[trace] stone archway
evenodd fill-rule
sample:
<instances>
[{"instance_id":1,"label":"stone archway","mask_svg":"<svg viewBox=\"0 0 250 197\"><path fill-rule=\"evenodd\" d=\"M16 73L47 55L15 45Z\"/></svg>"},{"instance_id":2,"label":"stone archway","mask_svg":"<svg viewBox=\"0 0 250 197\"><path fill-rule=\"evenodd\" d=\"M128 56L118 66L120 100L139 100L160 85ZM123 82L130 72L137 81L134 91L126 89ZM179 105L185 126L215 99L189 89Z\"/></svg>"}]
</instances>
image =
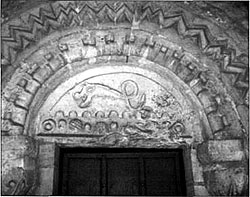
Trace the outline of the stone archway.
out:
<instances>
[{"instance_id":1,"label":"stone archway","mask_svg":"<svg viewBox=\"0 0 250 197\"><path fill-rule=\"evenodd\" d=\"M4 191L8 194L32 194L38 185L38 195L41 190L43 171L51 172L53 163L46 163L54 150L53 145L43 144L43 142L53 141L68 144L79 144L78 140L87 139L83 144L94 138L93 144L97 146L144 146L149 137L149 144L160 147L177 147L182 144L187 145L191 159L193 182L189 183L197 195L230 195L245 193L248 180L246 173L247 148L243 145L247 140L246 131L248 126L244 123L245 98L248 88L246 84L247 78L246 55L242 54L235 56L237 49L227 47L227 42L219 41L212 35L210 25L204 26L187 23L187 14L167 14L160 4L120 3L66 2L43 3L17 19L13 19L5 23L2 40L4 44L2 53L5 58L4 64L14 64L8 67L5 76L11 76L9 80L5 77L3 81L3 118L2 135L5 163L3 167L4 183ZM130 132L144 136L141 143L130 143ZM174 10L184 10L179 4L165 3ZM91 108L91 98L96 99L97 106ZM107 99L109 110L99 101ZM91 128L95 127L102 134L93 134ZM65 123L68 132L57 127ZM42 171L39 163L43 158L45 162ZM106 132L117 133L107 139ZM96 96L95 88L103 93ZM236 78L234 83L230 83L231 76ZM85 117L89 113L82 113L90 110L90 117ZM216 181L222 181L220 186L216 185ZM67 89L70 96L64 95ZM22 53L15 52L17 47ZM90 91L90 96L83 91ZM11 37L17 41L13 44ZM56 115L65 117L59 119ZM235 102L239 102L236 109ZM48 153L51 147L52 153ZM32 45L34 39L36 44Z\"/></svg>"},{"instance_id":2,"label":"stone archway","mask_svg":"<svg viewBox=\"0 0 250 197\"><path fill-rule=\"evenodd\" d=\"M203 136L209 135L210 130L206 119L201 105L197 99L185 84L165 69L163 69L153 63L141 64L127 63L125 67L124 63L114 62L116 63L98 64L83 72L74 76L58 86L50 95L42 106L36 119L31 119L35 126L31 129L36 137L43 145L41 146L43 150L52 148L52 154L46 154L41 156L45 162L41 162L39 171L42 171L48 163L48 158L54 158L55 147L47 142L54 142L65 147L80 147L141 148L183 148L185 153L185 163L188 195L193 195L193 176L191 166L193 161L197 160L195 150L191 148L197 144L203 142ZM51 194L52 190L48 190L48 186L53 185L53 181L46 172L41 174L40 191L45 191ZM196 168L197 176L202 176L202 171ZM179 90L186 90L187 94L182 94ZM51 163L51 171L54 171L54 164ZM154 66L152 71L150 66ZM203 125L208 125L204 129ZM196 161L196 165L201 165Z\"/></svg>"}]
</instances>

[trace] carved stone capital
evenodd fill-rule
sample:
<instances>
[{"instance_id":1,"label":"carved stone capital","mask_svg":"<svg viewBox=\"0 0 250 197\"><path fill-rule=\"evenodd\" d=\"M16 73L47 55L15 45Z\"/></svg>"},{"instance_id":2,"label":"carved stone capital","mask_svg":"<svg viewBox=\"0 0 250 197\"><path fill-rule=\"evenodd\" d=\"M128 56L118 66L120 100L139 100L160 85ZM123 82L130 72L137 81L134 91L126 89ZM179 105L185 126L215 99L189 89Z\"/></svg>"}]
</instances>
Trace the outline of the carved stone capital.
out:
<instances>
[{"instance_id":1,"label":"carved stone capital","mask_svg":"<svg viewBox=\"0 0 250 197\"><path fill-rule=\"evenodd\" d=\"M35 140L30 137L20 136L2 136L2 195L26 195L33 190L35 185L36 179L36 166L37 148Z\"/></svg>"},{"instance_id":2,"label":"carved stone capital","mask_svg":"<svg viewBox=\"0 0 250 197\"><path fill-rule=\"evenodd\" d=\"M204 172L204 178L209 194L213 196L247 196L248 194L248 176L247 169L248 167L241 166L236 163L233 163L229 164L216 164L206 168Z\"/></svg>"}]
</instances>

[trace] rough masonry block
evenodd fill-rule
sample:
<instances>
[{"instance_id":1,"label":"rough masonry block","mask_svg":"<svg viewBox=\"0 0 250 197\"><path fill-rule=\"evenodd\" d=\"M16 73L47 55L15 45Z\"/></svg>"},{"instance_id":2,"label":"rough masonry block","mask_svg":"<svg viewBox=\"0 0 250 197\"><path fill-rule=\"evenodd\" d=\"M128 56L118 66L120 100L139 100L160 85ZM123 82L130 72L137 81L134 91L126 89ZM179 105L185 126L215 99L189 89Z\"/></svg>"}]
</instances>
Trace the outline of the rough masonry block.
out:
<instances>
[{"instance_id":1,"label":"rough masonry block","mask_svg":"<svg viewBox=\"0 0 250 197\"><path fill-rule=\"evenodd\" d=\"M247 196L248 194L248 177L246 168L237 164L235 165L229 164L231 165L222 165L216 164L218 165L213 165L208 168L207 169L204 173L204 177L209 194L213 196Z\"/></svg>"},{"instance_id":2,"label":"rough masonry block","mask_svg":"<svg viewBox=\"0 0 250 197\"><path fill-rule=\"evenodd\" d=\"M16 123L21 124L19 125L24 125L26 120L27 111L21 108L18 107L14 107L16 108L13 108L13 112L15 113L12 113L12 117L11 115L13 121Z\"/></svg>"},{"instance_id":3,"label":"rough masonry block","mask_svg":"<svg viewBox=\"0 0 250 197\"><path fill-rule=\"evenodd\" d=\"M210 93L207 91L203 91L199 93L198 96L203 106L206 113L207 114L217 110L217 105L218 105L216 101L213 97L211 97Z\"/></svg>"},{"instance_id":4,"label":"rough masonry block","mask_svg":"<svg viewBox=\"0 0 250 197\"><path fill-rule=\"evenodd\" d=\"M239 161L243 159L244 155L242 144L240 140L224 140L222 141L209 141L208 146L209 154L211 157L213 161Z\"/></svg>"},{"instance_id":5,"label":"rough masonry block","mask_svg":"<svg viewBox=\"0 0 250 197\"><path fill-rule=\"evenodd\" d=\"M202 163L215 162L219 162L236 161L240 161L244 159L244 154L242 144L243 143L239 140L211 140L209 141L204 143L199 146L198 147L198 156L200 160ZM204 155L205 157L201 156Z\"/></svg>"},{"instance_id":6,"label":"rough masonry block","mask_svg":"<svg viewBox=\"0 0 250 197\"><path fill-rule=\"evenodd\" d=\"M33 95L27 92L23 91L22 93L18 95L15 101L15 104L18 106L24 107L24 108L28 109L31 102L33 98Z\"/></svg>"},{"instance_id":7,"label":"rough masonry block","mask_svg":"<svg viewBox=\"0 0 250 197\"><path fill-rule=\"evenodd\" d=\"M205 186L196 185L197 186L194 186L195 197L196 196L209 196L209 194Z\"/></svg>"},{"instance_id":8,"label":"rough masonry block","mask_svg":"<svg viewBox=\"0 0 250 197\"><path fill-rule=\"evenodd\" d=\"M33 94L35 94L38 89L40 86L40 85L37 81L33 80L29 80L25 88L25 90Z\"/></svg>"},{"instance_id":9,"label":"rough masonry block","mask_svg":"<svg viewBox=\"0 0 250 197\"><path fill-rule=\"evenodd\" d=\"M54 165L55 149L55 145L53 144L40 144L39 147L39 167L45 168L46 167L52 167L53 169Z\"/></svg>"},{"instance_id":10,"label":"rough masonry block","mask_svg":"<svg viewBox=\"0 0 250 197\"><path fill-rule=\"evenodd\" d=\"M211 128L213 132L213 133L223 130L225 126L223 120L222 121L222 116L220 114L212 112L213 113L208 114L208 120L210 124Z\"/></svg>"},{"instance_id":11,"label":"rough masonry block","mask_svg":"<svg viewBox=\"0 0 250 197\"><path fill-rule=\"evenodd\" d=\"M50 68L46 66L42 67L40 67L35 71L33 75L34 79L35 79L41 83L42 83L50 76L52 72Z\"/></svg>"}]
</instances>

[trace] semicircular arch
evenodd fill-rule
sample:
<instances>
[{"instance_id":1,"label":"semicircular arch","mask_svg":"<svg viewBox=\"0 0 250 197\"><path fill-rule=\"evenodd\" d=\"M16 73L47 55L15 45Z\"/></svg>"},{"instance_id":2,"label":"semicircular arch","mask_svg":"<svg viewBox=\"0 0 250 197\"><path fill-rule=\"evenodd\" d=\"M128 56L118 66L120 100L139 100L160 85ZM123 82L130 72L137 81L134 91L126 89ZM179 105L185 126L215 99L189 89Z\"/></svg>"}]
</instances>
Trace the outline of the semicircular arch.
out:
<instances>
[{"instance_id":1,"label":"semicircular arch","mask_svg":"<svg viewBox=\"0 0 250 197\"><path fill-rule=\"evenodd\" d=\"M207 171L212 175L214 171L213 164L217 162L226 166L228 161L238 162L242 173L236 173L231 177L245 178L245 166L241 163L244 159L244 151L248 155L248 149L245 144L248 139L248 122L244 121L244 115L248 113L248 57L235 41L226 33L221 33L220 28L211 22L203 20L197 24L192 19L193 14L180 4L171 2L163 4L159 3L129 2L114 3L110 2L85 2L79 1L73 2L59 2L40 3L18 17L13 17L2 23L2 47L3 89L2 132L7 148L10 141L17 136L20 142L20 148L24 143L33 144L32 140L36 139L44 130L44 125L50 132L51 124L43 125L44 121L52 119L45 116L54 116L56 111L50 114L46 112L48 101L53 97L57 97L56 91L63 92L63 84L76 80L82 88L93 84L102 91L113 88L116 93L108 91L108 98L112 94L123 106L139 112L138 119L145 123L146 114L158 117L152 111L153 107L147 102L154 97L148 91L144 84L150 84L148 90L161 89L178 103L183 111L196 113L194 122L181 122L178 118L171 122L165 129L174 135L176 131L180 131L186 127L187 135L194 138L190 142L188 137L184 141L195 146L190 146L193 165L197 167L198 171L194 176L195 187L199 189L204 182L200 165L204 166L209 165L208 170L202 172L208 182L206 186L211 194L215 195L225 190L230 193L231 183L226 183L221 187L209 182ZM130 74L133 79L118 80L117 84L112 84L109 80L114 79L112 72L117 73L122 67L124 75ZM101 69L101 76L90 79L79 80L76 76L91 75L91 71L96 72ZM68 91L72 100L71 106L77 106L83 109L85 104L74 100L72 92ZM110 67L115 69L108 74L107 85L103 79L103 75ZM11 164L3 169L4 175L10 172ZM115 122L108 127L117 130L119 124ZM234 152L229 154L224 147L231 147ZM75 128L83 123L76 121L72 123ZM88 123L84 118L81 111L79 120ZM143 103L144 91L149 95ZM140 99L142 103L132 99L134 95ZM101 119L104 113L100 112L96 115ZM211 146L216 152L216 157L211 152ZM227 173L234 168L229 165ZM239 194L244 189L241 183ZM175 125L179 126L173 130L171 126ZM40 114L44 109L45 117ZM145 130L145 124L139 130ZM176 88L169 90L169 85ZM123 118L122 114L117 113L119 117ZM241 140L245 143L242 149ZM96 123L88 125L96 127ZM65 116L70 116L68 110ZM72 119L66 119L67 124ZM78 90L80 98L84 100ZM117 121L123 123L124 119Z\"/></svg>"}]
</instances>

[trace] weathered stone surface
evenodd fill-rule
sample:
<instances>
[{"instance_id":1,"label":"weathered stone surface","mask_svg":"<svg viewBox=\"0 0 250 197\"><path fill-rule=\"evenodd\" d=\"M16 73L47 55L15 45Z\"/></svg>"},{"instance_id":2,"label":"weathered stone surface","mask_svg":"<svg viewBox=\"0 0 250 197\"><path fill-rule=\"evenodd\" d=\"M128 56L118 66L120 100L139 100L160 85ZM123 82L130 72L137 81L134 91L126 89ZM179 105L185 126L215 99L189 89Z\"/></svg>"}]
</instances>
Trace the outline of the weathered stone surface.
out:
<instances>
[{"instance_id":1,"label":"weathered stone surface","mask_svg":"<svg viewBox=\"0 0 250 197\"><path fill-rule=\"evenodd\" d=\"M50 68L46 66L41 67L37 68L33 74L34 79L41 83L42 83L49 77L52 72Z\"/></svg>"},{"instance_id":2,"label":"weathered stone surface","mask_svg":"<svg viewBox=\"0 0 250 197\"><path fill-rule=\"evenodd\" d=\"M190 40L192 45L196 45L201 50L206 49L204 54L212 55L214 59L219 60L223 63L222 71L233 73L236 76L239 72L241 76L237 78L237 84L240 84L240 87L246 89L247 81L244 76L246 69L234 64L235 56L231 54L231 50L236 50L227 47L229 41L220 41L221 39L216 40L214 36L223 37L228 38L235 48L240 48L243 52L240 39L244 38L231 31L231 37L223 33L225 30L221 31L218 27L204 18L204 15L211 18L211 9L208 16L205 12L199 12L200 17L196 17L194 24L192 24L192 13L187 14L187 16L180 14L176 15L175 13L180 13L183 9L186 10L189 6L194 13L197 5L193 4L172 2L156 3L148 2L150 3L123 3L120 8L121 12L116 12L116 6L109 2L104 2L97 5L89 2L82 3L76 2L73 9L71 4L60 2L55 2L49 6L48 4L40 5L39 9L31 9L32 14L26 13L22 14L22 21L12 19L3 23L5 36L3 40L4 47L3 54L10 62L14 62L19 51L21 51L29 47L31 43L43 38L50 32L50 25L44 25L53 23L56 29L63 29L66 27L73 27L85 25L91 23L95 26L98 21L108 23L113 26L121 23L125 25L123 20L119 20L126 16L126 22L135 29L143 28L144 25L151 30L155 28L164 29L163 34L166 29L170 29L174 27L173 24L177 24L178 28L175 29L178 35L182 37L186 37L185 41ZM110 33L108 37L103 37L103 41L107 45L116 42L116 38ZM20 32L31 39L25 39L21 36L14 37L8 33L13 31L11 30ZM17 43L18 52L16 51L12 50L12 43L8 38L10 37L15 40ZM149 38L145 44L151 48L154 48L154 41ZM91 18L88 14L87 18L83 17L83 10L88 9L91 13ZM87 41L82 44L93 44L87 40L93 36L82 39ZM30 29L36 29L42 28L43 32L37 31L30 32ZM25 20L30 20L33 22L27 23L29 27L23 26L23 22L25 25ZM169 5L171 8L166 16L165 11ZM216 24L218 18L221 22L221 17L217 17L214 21ZM233 61L224 60L223 55L224 56ZM231 20L220 23L220 25L227 23ZM152 11L147 12L149 6ZM203 22L204 25L195 25ZM147 21L151 21L150 25L147 24ZM74 12L75 8L80 12ZM132 10L126 8L130 6ZM135 21L131 19L139 18ZM130 39L133 43L135 39ZM135 13L139 13L135 17ZM61 47L63 52L65 49ZM106 8L105 12L102 11ZM98 24L101 26L104 24Z\"/></svg>"},{"instance_id":3,"label":"weathered stone surface","mask_svg":"<svg viewBox=\"0 0 250 197\"><path fill-rule=\"evenodd\" d=\"M221 131L225 128L225 126L223 122L221 114L220 114L217 112L213 112L207 115L211 128L214 133Z\"/></svg>"},{"instance_id":4,"label":"weathered stone surface","mask_svg":"<svg viewBox=\"0 0 250 197\"><path fill-rule=\"evenodd\" d=\"M246 133L247 134L249 135L249 113L248 115L249 108L245 105L238 105L237 108L237 110L241 119L243 125Z\"/></svg>"},{"instance_id":5,"label":"weathered stone surface","mask_svg":"<svg viewBox=\"0 0 250 197\"><path fill-rule=\"evenodd\" d=\"M196 94L197 94L203 90L204 88L204 83L200 80L202 79L194 79L194 80L190 82L190 86L195 93Z\"/></svg>"},{"instance_id":6,"label":"weathered stone surface","mask_svg":"<svg viewBox=\"0 0 250 197\"><path fill-rule=\"evenodd\" d=\"M242 147L242 142L239 140L227 140L223 141L209 141L209 145L208 150L209 148L209 154L210 154L213 161L239 161L243 159L244 155Z\"/></svg>"},{"instance_id":7,"label":"weathered stone surface","mask_svg":"<svg viewBox=\"0 0 250 197\"><path fill-rule=\"evenodd\" d=\"M191 150L191 155L192 167L193 175L194 183L204 183L204 181L202 171L202 166L200 162L198 161L197 156L197 151L194 149Z\"/></svg>"},{"instance_id":8,"label":"weathered stone surface","mask_svg":"<svg viewBox=\"0 0 250 197\"><path fill-rule=\"evenodd\" d=\"M52 168L54 167L55 151L55 144L50 144L44 143L46 144L39 144L39 151L38 164L40 168L47 168L51 167Z\"/></svg>"},{"instance_id":9,"label":"weathered stone surface","mask_svg":"<svg viewBox=\"0 0 250 197\"><path fill-rule=\"evenodd\" d=\"M33 96L29 93L27 92L23 92L22 94L18 95L17 99L15 100L15 104L18 106L20 106L27 109L29 108L29 104L31 103L32 99Z\"/></svg>"},{"instance_id":10,"label":"weathered stone surface","mask_svg":"<svg viewBox=\"0 0 250 197\"><path fill-rule=\"evenodd\" d=\"M207 91L203 91L199 93L198 96L200 100L204 107L204 109L206 113L206 114L210 113L214 111L216 111L217 107L217 103L215 99L212 97L211 96L209 92Z\"/></svg>"},{"instance_id":11,"label":"weathered stone surface","mask_svg":"<svg viewBox=\"0 0 250 197\"><path fill-rule=\"evenodd\" d=\"M115 67L115 71L111 66L104 68L98 68L88 71L93 76L89 79L85 79L85 73L81 73L69 79L62 84L48 97L35 120L36 135L40 137L45 137L49 140L53 138L78 138L98 139L98 144L102 144L116 146L120 145L125 146L135 146L140 141L151 141L146 138L150 138L153 142L157 139L165 141L164 144L170 146L180 144L186 142L191 144L194 136L197 141L201 141L202 129L199 123L198 113L197 109L192 105L199 100L187 101L182 94L177 91L174 87L183 86L175 79L174 85L172 81L163 79L155 72L133 67ZM191 131L196 130L197 134L192 137ZM154 81L147 77L154 76ZM168 91L168 87L172 87L171 91ZM162 70L160 73L166 72ZM118 65L114 63L111 65Z\"/></svg>"},{"instance_id":12,"label":"weathered stone surface","mask_svg":"<svg viewBox=\"0 0 250 197\"><path fill-rule=\"evenodd\" d=\"M37 193L37 195L43 194L44 195L52 195L53 189L54 174L55 168L59 167L57 166L55 166L55 159L59 160L59 153L57 156L55 153L55 143L45 143L40 141L39 144L39 152L37 164L38 170L39 171L38 176L38 181L39 185L36 189L35 193ZM58 163L60 162L58 161L57 161Z\"/></svg>"},{"instance_id":13,"label":"weathered stone surface","mask_svg":"<svg viewBox=\"0 0 250 197\"><path fill-rule=\"evenodd\" d=\"M35 184L35 174L36 172L35 167L35 161L37 154L36 146L35 142L32 138L23 136L2 136L2 195L26 195Z\"/></svg>"},{"instance_id":14,"label":"weathered stone surface","mask_svg":"<svg viewBox=\"0 0 250 197\"><path fill-rule=\"evenodd\" d=\"M53 185L54 169L52 168L40 168L39 171L39 188L38 186L36 193L37 191L37 195L52 195L53 189Z\"/></svg>"},{"instance_id":15,"label":"weathered stone surface","mask_svg":"<svg viewBox=\"0 0 250 197\"><path fill-rule=\"evenodd\" d=\"M16 106L10 112L4 108L3 135L22 135L25 128L26 134L33 135L38 133L63 135L57 138L52 137L48 139L66 144L70 143L80 146L149 147L168 146L169 142L156 124L162 125L169 121L163 117L157 119L151 117L153 111L143 105L143 96L139 94L131 98L134 89L122 92L119 87L114 89L121 92L119 99L125 101L132 109L136 108L140 114L139 130L134 124L132 128L121 130L123 135L113 134L120 129L124 119L129 120L133 114L119 113L116 117L112 117L107 113L102 115L103 110L96 110L91 114L91 118L82 117L86 94L82 94L80 99L76 98L76 102L79 108L77 116L68 117L68 111L62 119L51 117L42 122L42 128L35 134L35 127L40 126L40 121L30 130L23 127L27 118L32 123L38 109L49 91L53 91L53 87L59 86L58 77L67 79L72 73L78 74L72 63L77 63L79 67L96 66L97 63L108 64L112 61L125 64L135 63L142 67L152 61L171 71L192 89L178 89L183 95L194 90L204 108L196 111L200 113L206 112L211 129L214 133L208 136L215 139L245 138L245 147L248 147L248 106L241 106L248 90L248 44L246 11L242 12L235 8L236 3L219 3L199 2L106 2L88 2L84 1L68 2L35 2L29 0L17 1L4 1L2 19L2 53L4 69L3 83L7 93L11 97L8 102ZM243 147L240 140L217 141L206 142L198 148L198 159L207 164L212 162L239 161L243 159ZM192 145L193 140L202 141L201 128L210 130L209 125L204 125L206 115L192 116L186 114L179 118L168 127L170 141L174 141L172 147L176 146L176 138L183 137L177 144L185 142ZM15 176L19 180L24 180L20 166L25 166L32 171L36 160L26 160L28 153L23 144L18 142L18 137L17 142L13 141L13 147L7 144L3 152L5 164L3 172ZM48 145L40 146L39 162L43 168L41 176L49 176L46 167L53 167L53 148ZM222 187L227 190L230 181L222 169L219 175L211 175L211 179L222 180L222 186L211 194L218 195L242 193L239 184L234 183L230 192L224 192ZM221 97L222 102L218 102L212 97L219 93L228 92L233 98L239 113L239 119L232 111L232 104L226 105L224 101L225 97ZM192 156L194 179L195 183L202 183L201 169L194 150ZM32 67L26 71L19 69L19 59L26 59ZM196 195L207 195L205 187L200 185L195 185ZM14 193L12 189L16 187L16 183L10 182L10 190L5 190L9 194L24 194L17 188ZM66 75L56 75L58 70L67 64L69 71ZM47 183L41 188L49 194L51 180L41 178ZM100 139L90 137L95 130L98 135L106 132L107 136ZM186 110L176 110L174 114L166 110L169 119ZM29 75L28 80L17 81L16 75ZM14 90L14 84L23 90L17 94ZM206 74L207 70L212 71L213 78L209 79ZM151 133L157 132L157 139L152 139ZM73 135L87 134L88 139ZM42 101L38 104L32 100L38 97ZM85 31L87 27L94 27L95 31ZM130 137L142 132L143 137ZM55 80L44 84L53 75ZM140 61L134 61L134 56L141 57ZM237 180L241 180L241 176L232 175ZM209 88L209 80L223 83L211 83ZM72 138L68 138L68 134L72 134ZM172 90L168 83L166 87ZM81 60L86 57L85 63ZM231 14L226 15L225 10ZM177 103L182 99L177 98ZM185 102L180 104L185 107ZM39 86L43 88L40 92ZM71 103L67 101L62 104ZM68 133L64 136L66 129Z\"/></svg>"},{"instance_id":16,"label":"weathered stone surface","mask_svg":"<svg viewBox=\"0 0 250 197\"><path fill-rule=\"evenodd\" d=\"M38 89L40 85L37 81L33 80L29 80L25 88L25 90L33 94L35 94Z\"/></svg>"},{"instance_id":17,"label":"weathered stone surface","mask_svg":"<svg viewBox=\"0 0 250 197\"><path fill-rule=\"evenodd\" d=\"M196 185L195 184L194 189L195 196L209 196L209 194L205 186Z\"/></svg>"},{"instance_id":18,"label":"weathered stone surface","mask_svg":"<svg viewBox=\"0 0 250 197\"><path fill-rule=\"evenodd\" d=\"M198 146L198 156L199 160L203 163L213 162L236 161L240 161L244 158L244 154L241 140L211 140L209 141L204 143Z\"/></svg>"},{"instance_id":19,"label":"weathered stone surface","mask_svg":"<svg viewBox=\"0 0 250 197\"><path fill-rule=\"evenodd\" d=\"M2 129L1 131L3 136L13 135L13 136L17 135L21 135L23 134L23 130L24 130L23 126L18 125L14 125L12 124L14 123L9 120L3 120L2 123Z\"/></svg>"},{"instance_id":20,"label":"weathered stone surface","mask_svg":"<svg viewBox=\"0 0 250 197\"><path fill-rule=\"evenodd\" d=\"M25 174L24 169L20 167L14 168L14 167L10 169L9 169L8 173L3 177L2 178L2 189L1 194L4 195L25 195L29 189L26 184L25 181L27 178Z\"/></svg>"},{"instance_id":21,"label":"weathered stone surface","mask_svg":"<svg viewBox=\"0 0 250 197\"><path fill-rule=\"evenodd\" d=\"M125 32L118 32L117 30L107 31L100 30L96 31L91 31L90 35L96 37L96 45L87 48L82 42L76 42L81 38L78 38L89 34L84 32L83 35L77 31L73 31L66 36L61 36L58 42L61 43L67 43L67 51L65 51L66 47L60 54L59 49L55 52L54 49L53 42L47 43L49 46L39 48L32 56L27 58L27 62L32 61L27 65L31 65L32 69L30 70L34 70L33 77L39 80L34 73L43 73L44 80L50 77L49 74L58 70L51 65L55 57L62 60L62 64L60 66L64 65L70 57L75 51L73 49L81 46L84 54L85 54L84 58L88 58L89 64L95 64L98 59L101 63L110 63L110 61L116 59L117 56L107 56L104 58L97 57L101 48L106 49L113 45L117 46L113 48L120 49L114 53L118 55L119 51L124 50L124 46L129 44L125 58L123 55L123 61L128 62L135 62L134 58L131 54L142 56L138 63L148 64L150 60L155 61L156 58L159 51L165 52L165 59L161 66L166 66L183 79L186 83L191 86L200 99L203 104L205 112L209 114L208 118L211 126L214 133L223 130L228 122L227 117L224 113L213 113L217 110L215 101L206 88L207 84L209 81L206 72L201 72L198 63L191 58L187 53L180 50L176 46L165 40L161 37L153 36L149 33L141 30L134 31L135 36L128 35L133 39L127 44L122 37L128 34ZM35 95L31 97L27 98L27 94L24 92L18 97L23 98L20 106L27 108ZM41 85L45 90L55 83L58 78L55 72L54 77L55 81ZM111 42L105 42L101 39L109 36L112 35L116 38ZM85 62L81 61L81 58L73 58L79 64L85 65ZM69 71L73 73L76 68L70 64L68 64ZM12 124L11 129L14 131L8 134L20 133ZM192 70L190 71L196 70L194 75L184 71L185 69ZM189 80L197 77L199 78L198 83L195 79L189 84ZM21 118L24 123L27 117L23 114ZM22 82L21 86L28 86L30 83ZM36 62L37 59L41 59L41 55L43 60L42 65L40 62ZM193 87L198 84L198 92ZM47 94L43 94L43 90L41 90L40 95L44 96ZM42 83L34 80L30 80L36 82L37 84ZM93 51L97 51L98 53L92 54ZM237 122L237 120L233 118L233 122ZM48 63L44 64L45 58ZM65 53L70 51L71 55ZM53 49L49 53L50 47ZM95 34L102 34L100 36ZM209 135L211 139L212 134ZM37 86L33 89L36 90ZM205 97L203 94L206 92ZM105 61L101 61L101 60L105 59ZM30 110L34 110L31 107ZM63 78L64 76L59 76Z\"/></svg>"},{"instance_id":22,"label":"weathered stone surface","mask_svg":"<svg viewBox=\"0 0 250 197\"><path fill-rule=\"evenodd\" d=\"M248 180L247 169L236 164L225 165L221 165L217 164L215 165L207 168L204 172L204 177L206 185L207 188L210 195L217 196L247 196L248 194Z\"/></svg>"},{"instance_id":23,"label":"weathered stone surface","mask_svg":"<svg viewBox=\"0 0 250 197\"><path fill-rule=\"evenodd\" d=\"M23 109L24 108L14 107L13 110L12 115L11 117L14 122L20 125L24 125L25 123L26 118L27 110Z\"/></svg>"},{"instance_id":24,"label":"weathered stone surface","mask_svg":"<svg viewBox=\"0 0 250 197\"><path fill-rule=\"evenodd\" d=\"M16 156L20 157L24 157L25 155L29 155L33 157L35 157L36 152L36 148L35 141L32 137L24 136L2 136L2 151L15 151L15 155L13 155L11 157L13 156L13 158ZM7 159L10 157L8 154L8 157L3 157L3 159Z\"/></svg>"}]
</instances>

